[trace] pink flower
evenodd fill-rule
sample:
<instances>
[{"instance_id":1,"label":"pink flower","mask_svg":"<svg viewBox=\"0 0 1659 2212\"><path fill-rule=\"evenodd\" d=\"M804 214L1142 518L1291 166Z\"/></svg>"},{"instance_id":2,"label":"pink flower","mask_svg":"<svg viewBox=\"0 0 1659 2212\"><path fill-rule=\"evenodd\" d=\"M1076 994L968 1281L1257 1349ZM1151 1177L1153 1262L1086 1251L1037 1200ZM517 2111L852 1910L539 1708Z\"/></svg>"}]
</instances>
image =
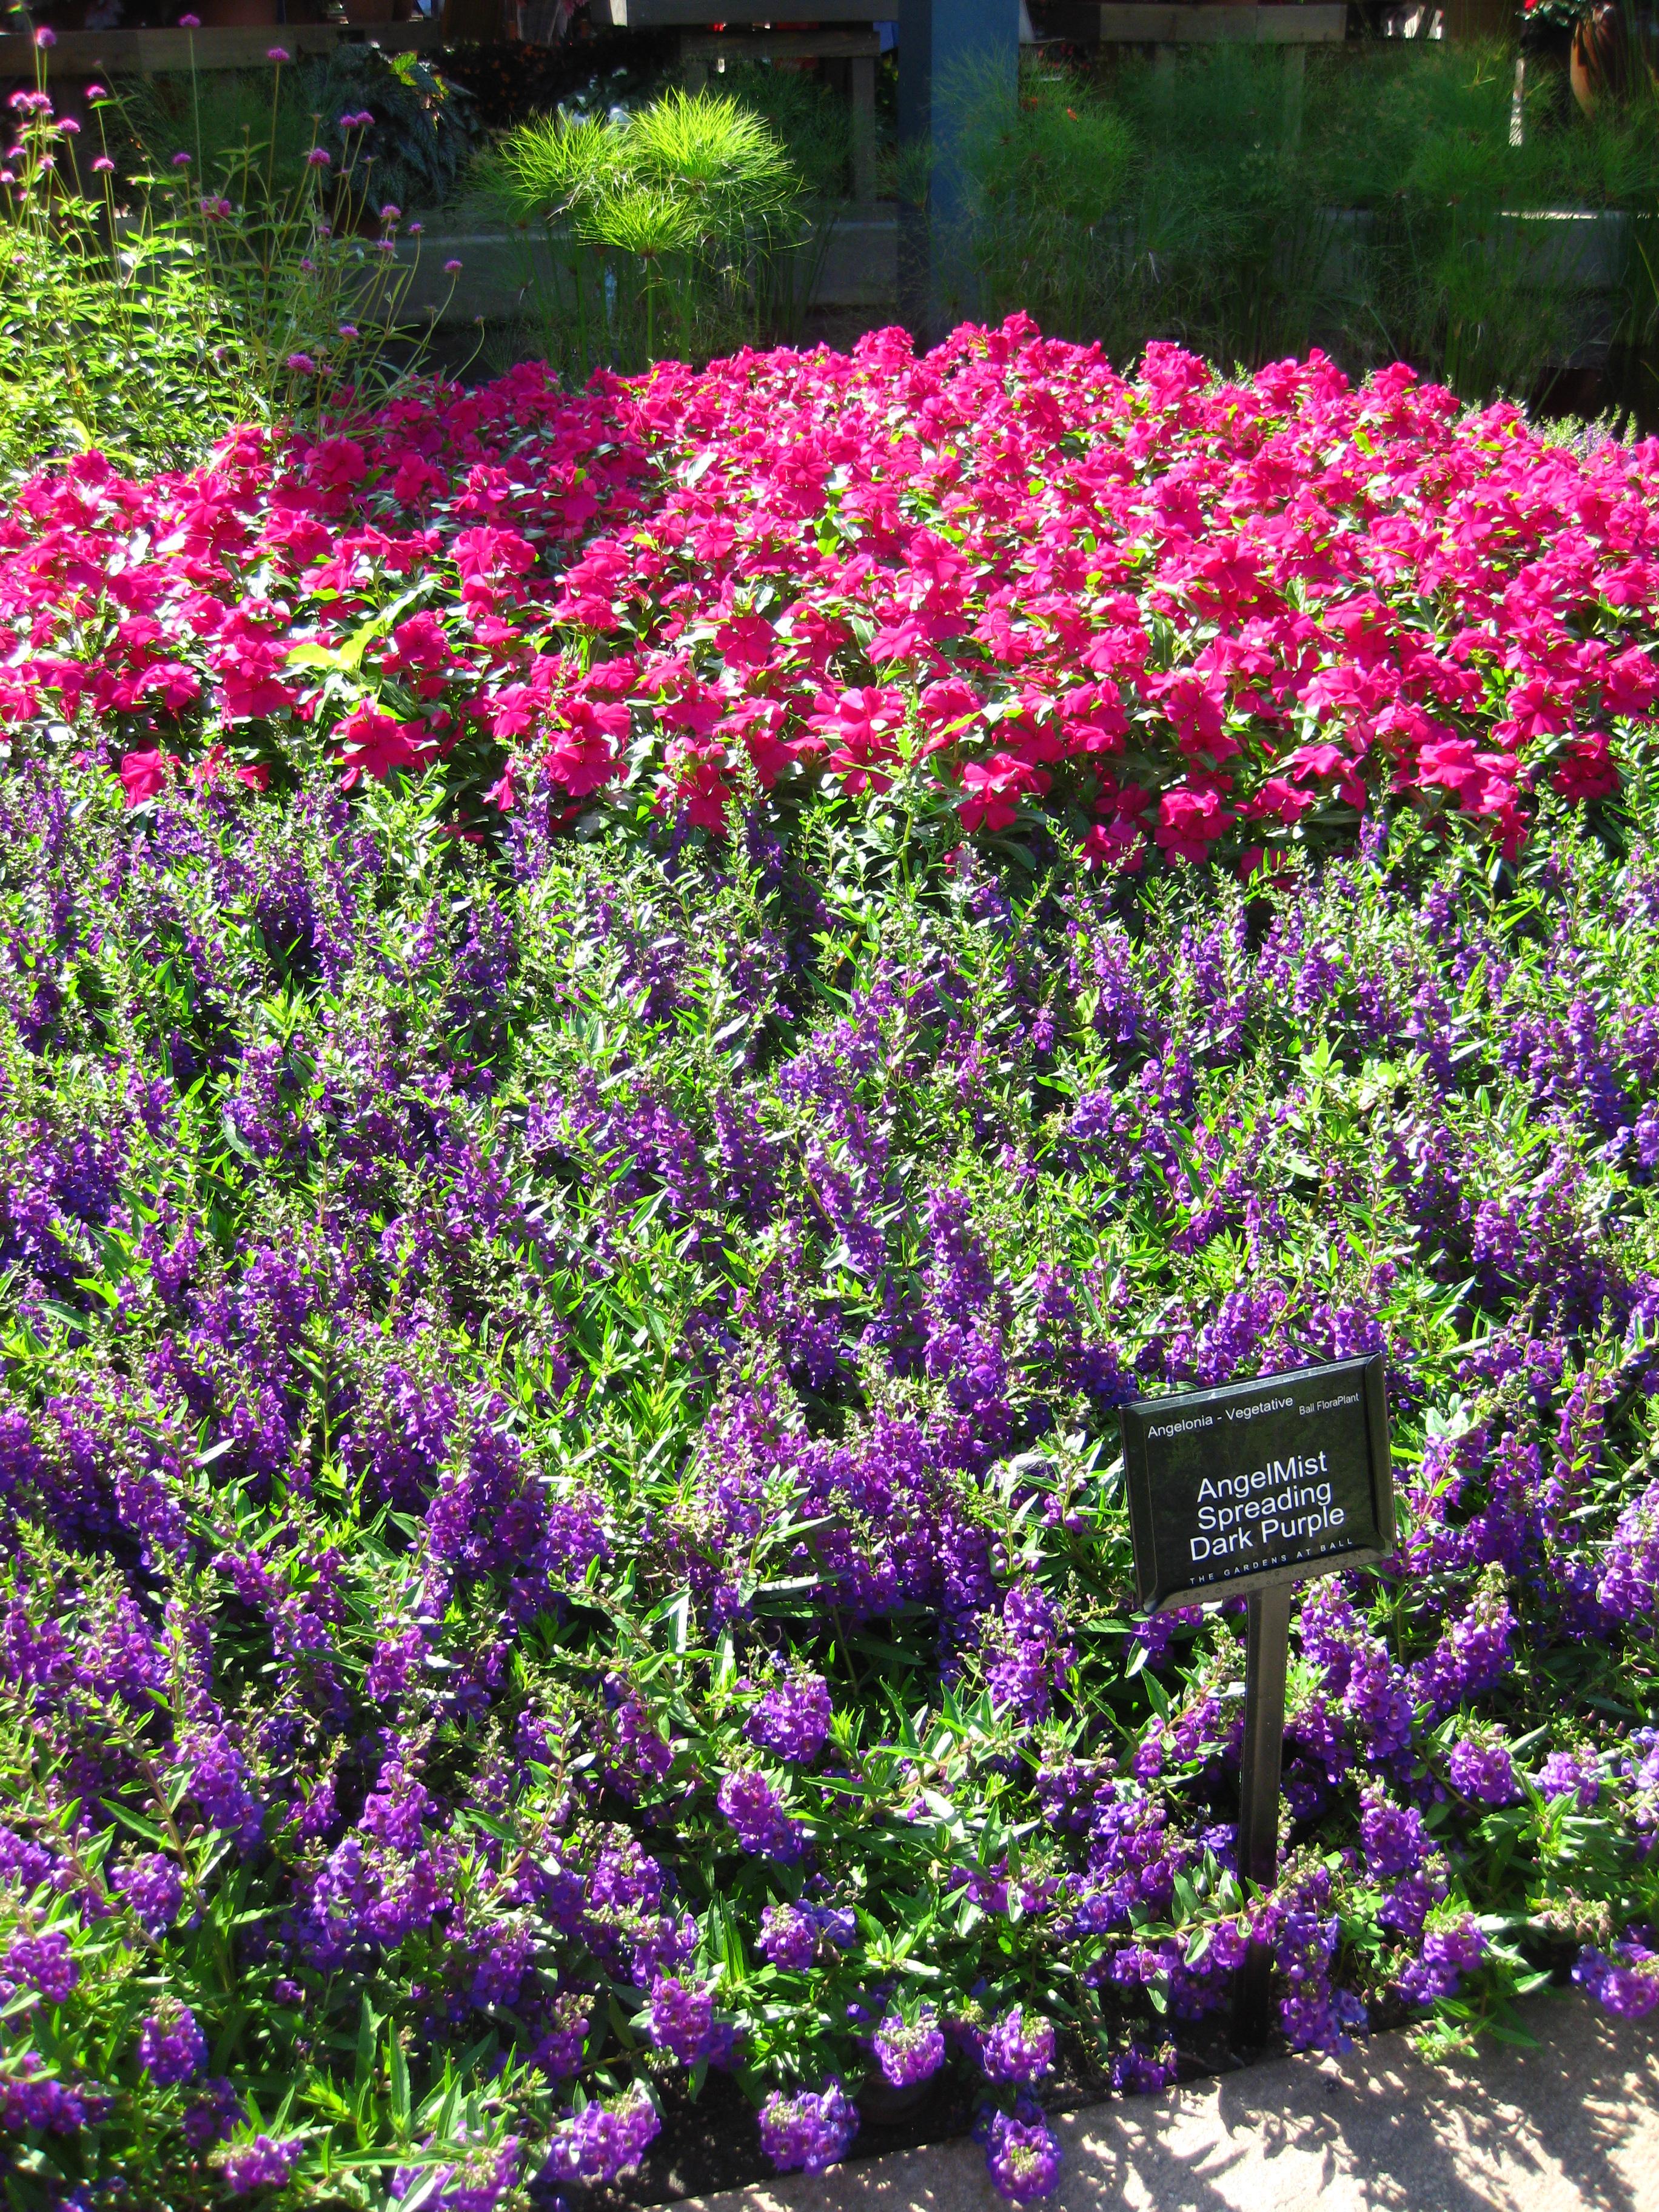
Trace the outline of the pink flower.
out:
<instances>
[{"instance_id":1,"label":"pink flower","mask_svg":"<svg viewBox=\"0 0 1659 2212\"><path fill-rule=\"evenodd\" d=\"M289 52L281 46L274 46L267 50L266 58L268 61L279 65L286 64L291 59Z\"/></svg>"},{"instance_id":2,"label":"pink flower","mask_svg":"<svg viewBox=\"0 0 1659 2212\"><path fill-rule=\"evenodd\" d=\"M987 762L970 762L964 766L962 776L970 795L959 805L964 830L970 832L981 829L994 834L1011 826L1017 818L1019 801L1025 793L1040 794L1048 788L1051 780L1047 773L1007 753L997 753Z\"/></svg>"},{"instance_id":3,"label":"pink flower","mask_svg":"<svg viewBox=\"0 0 1659 2212\"><path fill-rule=\"evenodd\" d=\"M34 35L34 44L37 48L43 51L49 50L57 45L57 33L51 27L43 26L36 29Z\"/></svg>"},{"instance_id":4,"label":"pink flower","mask_svg":"<svg viewBox=\"0 0 1659 2212\"><path fill-rule=\"evenodd\" d=\"M334 735L344 750L345 772L342 779L343 788L350 789L364 775L383 781L397 769L417 769L426 759L428 748L397 720L376 709L363 706L339 725Z\"/></svg>"},{"instance_id":5,"label":"pink flower","mask_svg":"<svg viewBox=\"0 0 1659 2212\"><path fill-rule=\"evenodd\" d=\"M179 764L173 757L157 750L128 752L121 761L119 773L128 807L137 806L166 788L171 771L176 771Z\"/></svg>"}]
</instances>

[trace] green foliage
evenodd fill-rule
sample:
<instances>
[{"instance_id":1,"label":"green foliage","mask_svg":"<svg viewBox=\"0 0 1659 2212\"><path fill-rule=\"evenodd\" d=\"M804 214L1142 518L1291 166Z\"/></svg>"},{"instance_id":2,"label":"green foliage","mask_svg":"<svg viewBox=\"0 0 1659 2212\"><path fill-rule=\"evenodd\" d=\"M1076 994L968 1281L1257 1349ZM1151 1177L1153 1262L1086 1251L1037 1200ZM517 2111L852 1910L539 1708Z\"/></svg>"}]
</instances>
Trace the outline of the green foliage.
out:
<instances>
[{"instance_id":1,"label":"green foliage","mask_svg":"<svg viewBox=\"0 0 1659 2212\"><path fill-rule=\"evenodd\" d=\"M155 236L130 240L113 253L105 246L94 204L60 193L51 223L23 220L0 223L0 474L23 472L43 458L100 445L126 465L181 461L198 453L235 418L258 420L263 406L224 304L206 280L200 257L188 251L164 252Z\"/></svg>"},{"instance_id":2,"label":"green foliage","mask_svg":"<svg viewBox=\"0 0 1659 2212\"><path fill-rule=\"evenodd\" d=\"M318 118L299 131L280 70L266 73L263 121L247 104L246 81L211 90L198 115L172 117L147 94L133 106L106 94L92 103L97 139L65 134L44 106L24 116L17 184L0 209L0 471L21 472L46 457L98 446L127 465L183 465L199 457L234 424L307 415L384 386L407 349L400 309L410 272L396 259L393 223L374 216L380 189L364 149L366 126L334 140L338 155L316 160ZM174 150L144 167L145 151L169 144ZM127 174L110 163L125 149Z\"/></svg>"},{"instance_id":3,"label":"green foliage","mask_svg":"<svg viewBox=\"0 0 1659 2212\"><path fill-rule=\"evenodd\" d=\"M1028 73L1018 107L980 102L973 110L969 167L975 194L970 252L987 313L1024 307L1054 333L1099 340L1130 357L1152 337L1175 338L1218 361L1255 363L1323 343L1358 368L1395 356L1445 377L1469 398L1525 389L1571 348L1589 283L1557 230L1516 218L1554 209L1650 209L1659 204L1659 107L1646 99L1565 122L1552 83L1532 83L1520 144L1511 144L1512 55L1500 47L1370 48L1309 58L1301 90L1288 82L1279 50L1230 46L1191 51L1171 70L1127 59L1099 83L1039 68ZM1620 296L1652 307L1653 285L1633 251Z\"/></svg>"},{"instance_id":4,"label":"green foliage","mask_svg":"<svg viewBox=\"0 0 1659 2212\"><path fill-rule=\"evenodd\" d=\"M744 108L764 118L787 150L787 156L800 178L803 193L809 200L832 202L849 197L852 189L850 112L847 98L821 78L798 70L752 63L728 70L721 80L722 88Z\"/></svg>"}]
</instances>

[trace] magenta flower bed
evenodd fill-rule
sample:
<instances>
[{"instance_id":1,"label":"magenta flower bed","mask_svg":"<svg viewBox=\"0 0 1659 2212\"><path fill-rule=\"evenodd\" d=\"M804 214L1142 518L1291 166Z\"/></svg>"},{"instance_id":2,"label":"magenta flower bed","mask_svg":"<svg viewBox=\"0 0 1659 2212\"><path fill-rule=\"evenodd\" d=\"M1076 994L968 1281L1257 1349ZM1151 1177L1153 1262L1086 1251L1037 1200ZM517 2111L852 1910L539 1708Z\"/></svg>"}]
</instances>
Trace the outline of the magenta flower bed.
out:
<instances>
[{"instance_id":1,"label":"magenta flower bed","mask_svg":"<svg viewBox=\"0 0 1659 2212\"><path fill-rule=\"evenodd\" d=\"M9 717L63 716L146 798L179 769L280 775L299 725L327 738L348 783L442 760L465 790L507 809L532 757L577 810L643 798L717 830L733 793L759 787L787 805L823 783L854 796L898 784L917 806L954 806L964 830L1006 831L1031 807L1056 811L1094 863L1136 869L1152 854L1254 862L1296 838L1344 834L1375 792L1476 818L1512 854L1540 787L1587 799L1613 789L1620 731L1654 705L1655 450L1604 441L1586 455L1546 446L1506 408L1465 419L1451 396L1394 369L1357 391L1319 357L1228 386L1173 347L1152 345L1136 380L1016 321L1000 332L964 331L922 362L891 331L844 356L755 356L566 398L531 369L478 392L407 399L319 444L240 436L198 475L131 486L92 458L25 492L1 536L0 616L16 633L3 702Z\"/></svg>"}]
</instances>

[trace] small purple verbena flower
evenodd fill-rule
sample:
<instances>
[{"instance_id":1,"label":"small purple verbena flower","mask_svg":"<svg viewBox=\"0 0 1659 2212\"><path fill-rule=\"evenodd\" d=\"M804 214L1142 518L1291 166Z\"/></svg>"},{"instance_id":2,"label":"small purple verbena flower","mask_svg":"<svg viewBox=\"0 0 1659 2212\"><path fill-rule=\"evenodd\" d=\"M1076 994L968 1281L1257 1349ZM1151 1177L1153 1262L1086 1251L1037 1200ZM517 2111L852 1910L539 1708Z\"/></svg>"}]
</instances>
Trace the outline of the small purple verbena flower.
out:
<instances>
[{"instance_id":1,"label":"small purple verbena flower","mask_svg":"<svg viewBox=\"0 0 1659 2212\"><path fill-rule=\"evenodd\" d=\"M453 275L459 272L463 265L462 262L457 258L449 258L443 264L444 273Z\"/></svg>"},{"instance_id":2,"label":"small purple verbena flower","mask_svg":"<svg viewBox=\"0 0 1659 2212\"><path fill-rule=\"evenodd\" d=\"M331 157L325 149L313 146L304 157L307 165L317 167L331 166Z\"/></svg>"},{"instance_id":3,"label":"small purple verbena flower","mask_svg":"<svg viewBox=\"0 0 1659 2212\"><path fill-rule=\"evenodd\" d=\"M315 374L317 368L316 361L309 355L301 351L287 356L286 365L290 371L301 374Z\"/></svg>"},{"instance_id":4,"label":"small purple verbena flower","mask_svg":"<svg viewBox=\"0 0 1659 2212\"><path fill-rule=\"evenodd\" d=\"M34 34L34 43L38 50L46 51L54 47L57 43L57 33L52 27L44 26L38 28Z\"/></svg>"},{"instance_id":5,"label":"small purple verbena flower","mask_svg":"<svg viewBox=\"0 0 1659 2212\"><path fill-rule=\"evenodd\" d=\"M94 158L91 165L92 170L98 173L109 173L114 171L116 165L112 158L100 155Z\"/></svg>"},{"instance_id":6,"label":"small purple verbena flower","mask_svg":"<svg viewBox=\"0 0 1659 2212\"><path fill-rule=\"evenodd\" d=\"M188 167L192 158L188 151L181 149L175 152L171 158L171 166L177 169L183 169Z\"/></svg>"},{"instance_id":7,"label":"small purple verbena flower","mask_svg":"<svg viewBox=\"0 0 1659 2212\"><path fill-rule=\"evenodd\" d=\"M267 50L266 59L279 65L288 63L291 58L289 51L280 46L274 46Z\"/></svg>"}]
</instances>

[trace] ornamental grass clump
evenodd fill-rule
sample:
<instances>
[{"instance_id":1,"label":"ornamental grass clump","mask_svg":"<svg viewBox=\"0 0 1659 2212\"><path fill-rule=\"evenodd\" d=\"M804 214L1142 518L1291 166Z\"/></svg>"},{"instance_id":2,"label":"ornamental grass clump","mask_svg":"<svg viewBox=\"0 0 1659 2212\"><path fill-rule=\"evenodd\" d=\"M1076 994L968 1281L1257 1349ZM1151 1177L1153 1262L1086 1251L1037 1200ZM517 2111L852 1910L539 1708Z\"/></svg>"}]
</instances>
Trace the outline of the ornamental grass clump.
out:
<instances>
[{"instance_id":1,"label":"ornamental grass clump","mask_svg":"<svg viewBox=\"0 0 1659 2212\"><path fill-rule=\"evenodd\" d=\"M803 180L766 116L738 98L674 88L635 110L614 109L604 118L562 111L520 125L502 137L482 167L488 193L515 222L544 228L562 260L564 288L550 306L571 324L574 368L584 376L599 362L629 368L657 359L659 318L669 315L678 353L707 352L711 329L746 319L757 336L770 263L802 242L798 213Z\"/></svg>"}]
</instances>

